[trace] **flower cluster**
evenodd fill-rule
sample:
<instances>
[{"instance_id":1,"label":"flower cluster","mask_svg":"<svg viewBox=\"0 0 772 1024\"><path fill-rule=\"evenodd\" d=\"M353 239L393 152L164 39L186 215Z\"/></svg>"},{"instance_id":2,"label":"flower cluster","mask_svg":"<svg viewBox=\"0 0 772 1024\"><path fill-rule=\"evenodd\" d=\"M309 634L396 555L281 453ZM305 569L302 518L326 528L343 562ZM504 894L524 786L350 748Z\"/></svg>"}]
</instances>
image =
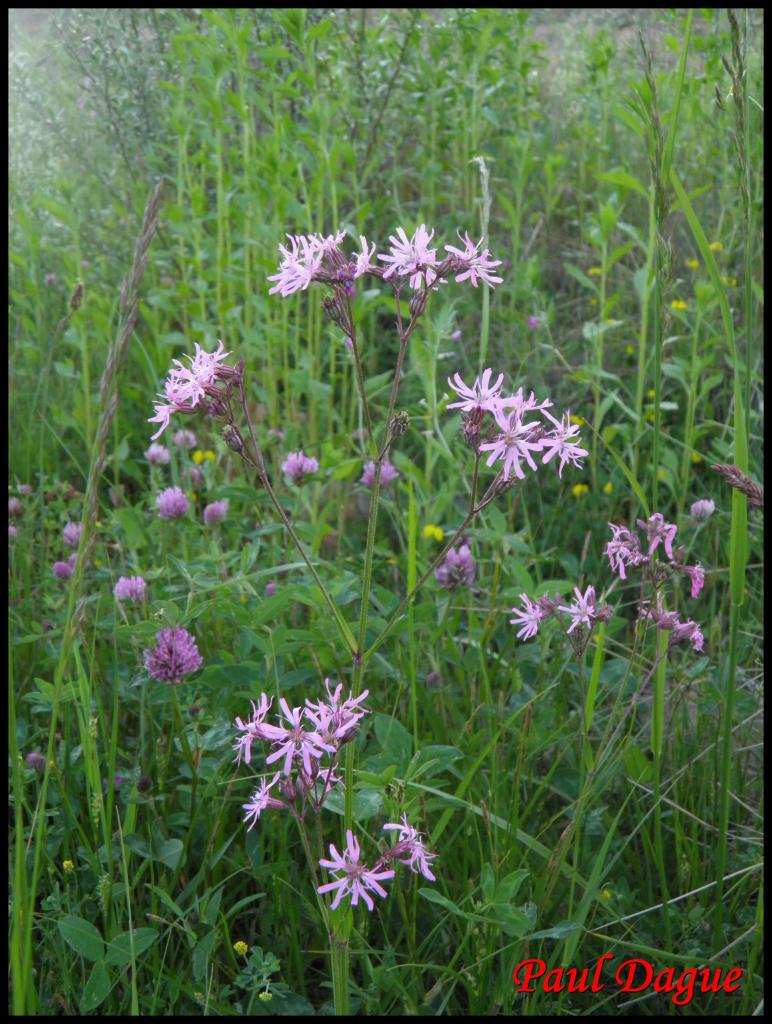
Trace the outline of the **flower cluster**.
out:
<instances>
[{"instance_id":1,"label":"flower cluster","mask_svg":"<svg viewBox=\"0 0 772 1024\"><path fill-rule=\"evenodd\" d=\"M534 472L538 469L533 455L540 454L542 466L557 457L559 477L568 461L579 468L588 453L579 443L579 426L571 421L570 412L558 420L547 410L554 404L548 399L538 402L532 391L526 398L522 387L511 396L502 396L503 373L492 382L493 371L488 368L468 386L458 373L448 380L449 386L461 399L450 404L449 409L459 408L465 414L464 431L468 441L475 451L489 453L486 461L489 467L500 460L502 480L506 482L513 475L521 480L525 478L524 463ZM493 419L494 434L488 439L481 434L481 426L486 413ZM537 414L544 416L549 423L528 417Z\"/></svg>"},{"instance_id":2,"label":"flower cluster","mask_svg":"<svg viewBox=\"0 0 772 1024\"><path fill-rule=\"evenodd\" d=\"M291 452L284 461L281 466L282 471L291 483L299 484L303 482L306 477L318 472L319 468L319 463L315 458L306 456L302 450L297 452Z\"/></svg>"},{"instance_id":3,"label":"flower cluster","mask_svg":"<svg viewBox=\"0 0 772 1024\"><path fill-rule=\"evenodd\" d=\"M279 244L280 262L278 272L267 278L274 283L268 294L278 293L285 297L299 290L306 290L311 282L323 282L341 288L350 295L353 281L367 274L389 281L398 289L405 278L413 290L426 290L447 283L446 276L454 275L457 284L468 280L475 288L481 280L492 288L503 280L493 272L502 262L493 258L481 239L476 245L467 233L458 232L462 247L445 245L447 257L438 259L437 249L431 246L435 232L422 223L410 238L401 226L391 237L388 252L378 254L377 258L384 266L373 265L377 246L368 242L365 236L359 236L360 250L348 255L340 248L346 236L344 230L325 237L321 235L287 235L287 245Z\"/></svg>"},{"instance_id":4,"label":"flower cluster","mask_svg":"<svg viewBox=\"0 0 772 1024\"><path fill-rule=\"evenodd\" d=\"M231 353L223 351L223 342L219 341L217 350L211 353L206 352L196 342L194 356L185 356L190 365L186 366L179 360L175 359L164 386L164 394L159 396L166 401L154 403L155 415L148 420L161 425L151 439L155 441L169 425L170 418L173 413L190 413L209 399L219 399L222 395L217 383L230 380L237 371L233 368L222 363Z\"/></svg>"},{"instance_id":5,"label":"flower cluster","mask_svg":"<svg viewBox=\"0 0 772 1024\"><path fill-rule=\"evenodd\" d=\"M644 552L639 535L625 526L609 523L613 536L606 546L606 551L612 572L617 572L622 579L626 579L626 570L631 567L650 566L658 579L662 576L663 566L661 562L652 567L652 557L661 545L661 550L669 561L663 569L683 573L689 578L691 587L691 598L697 598L704 585L705 575L700 564L692 566L682 564L684 548L673 548L678 526L666 522L662 513L654 513L646 520L637 520L637 527L646 533L646 542L649 548Z\"/></svg>"},{"instance_id":6,"label":"flower cluster","mask_svg":"<svg viewBox=\"0 0 772 1024\"><path fill-rule=\"evenodd\" d=\"M55 562L52 568L53 574L59 579L68 579L72 576L77 558L77 554L73 553L66 561L59 561Z\"/></svg>"},{"instance_id":7,"label":"flower cluster","mask_svg":"<svg viewBox=\"0 0 772 1024\"><path fill-rule=\"evenodd\" d=\"M260 741L271 746L265 765L276 765L281 768L269 784L263 780L250 801L242 806L246 812L245 821L251 821L250 830L258 820L261 812L268 807L293 807L301 818L309 801L316 810L320 809L331 789L340 780L335 774L340 748L355 737L361 718L369 711L361 705L370 691L365 691L357 697L343 698L343 684L338 684L333 691L330 680L325 679L326 699L315 702L306 699L306 706L291 708L284 697L279 699L280 715L276 716L278 724L271 724L266 720L273 701L263 692L257 704L252 701L252 715L245 720L237 718L234 723L240 734L234 746L238 762L251 763L253 742ZM281 800L269 794L283 776L279 786Z\"/></svg>"},{"instance_id":8,"label":"flower cluster","mask_svg":"<svg viewBox=\"0 0 772 1024\"><path fill-rule=\"evenodd\" d=\"M424 848L422 836L407 820L407 815L403 815L400 823L389 823L383 826L384 831L396 830L399 834L397 841L392 848L384 851L371 869L362 863L360 845L350 829L346 833L347 842L342 852L338 852L334 844L329 844L330 858L320 859L319 864L333 874L334 880L318 887L318 893L336 892L331 907L334 911L344 897L349 897L353 906L357 906L360 898L370 912L375 908L371 893L384 898L387 894L381 883L395 877L394 864L402 864L431 881L437 880L431 869L431 862L438 856Z\"/></svg>"},{"instance_id":9,"label":"flower cluster","mask_svg":"<svg viewBox=\"0 0 772 1024\"><path fill-rule=\"evenodd\" d=\"M120 601L125 600L137 602L144 601L146 594L146 582L141 576L131 577L121 576L114 587L114 595L116 599Z\"/></svg>"},{"instance_id":10,"label":"flower cluster","mask_svg":"<svg viewBox=\"0 0 772 1024\"><path fill-rule=\"evenodd\" d=\"M653 621L657 629L670 632L670 645L687 641L691 642L695 651L702 652L704 644L704 636L698 624L693 620L680 621L678 614L673 611L663 611L660 597L657 608L653 608L647 603L641 609L641 618Z\"/></svg>"},{"instance_id":11,"label":"flower cluster","mask_svg":"<svg viewBox=\"0 0 772 1024\"><path fill-rule=\"evenodd\" d=\"M144 652L144 662L147 672L157 680L174 685L182 683L183 677L198 670L203 662L193 635L182 627L172 627L160 631L156 636L156 646L147 648Z\"/></svg>"},{"instance_id":12,"label":"flower cluster","mask_svg":"<svg viewBox=\"0 0 772 1024\"><path fill-rule=\"evenodd\" d=\"M167 519L175 519L183 517L189 509L189 501L187 497L180 487L175 486L166 489L156 496L156 502L160 517Z\"/></svg>"},{"instance_id":13,"label":"flower cluster","mask_svg":"<svg viewBox=\"0 0 772 1024\"><path fill-rule=\"evenodd\" d=\"M164 445L152 443L144 453L146 459L152 465L168 465L170 461L170 453L168 448Z\"/></svg>"},{"instance_id":14,"label":"flower cluster","mask_svg":"<svg viewBox=\"0 0 772 1024\"><path fill-rule=\"evenodd\" d=\"M435 578L441 588L451 590L462 588L471 588L474 583L476 566L469 547L468 543L462 543L458 549L450 548L442 563L435 571Z\"/></svg>"},{"instance_id":15,"label":"flower cluster","mask_svg":"<svg viewBox=\"0 0 772 1024\"><path fill-rule=\"evenodd\" d=\"M72 548L78 548L83 527L82 523L69 522L64 526L63 533L63 539L66 545Z\"/></svg>"},{"instance_id":16,"label":"flower cluster","mask_svg":"<svg viewBox=\"0 0 772 1024\"><path fill-rule=\"evenodd\" d=\"M203 514L203 518L206 525L213 525L219 523L226 517L228 510L228 499L209 503L204 509Z\"/></svg>"},{"instance_id":17,"label":"flower cluster","mask_svg":"<svg viewBox=\"0 0 772 1024\"><path fill-rule=\"evenodd\" d=\"M612 614L609 606L599 606L594 586L589 585L583 593L579 587L574 588L574 602L567 604L561 604L559 594L553 599L545 595L533 602L524 593L520 595L522 608L512 608L515 617L510 619L510 623L519 627L517 638L524 640L528 640L537 634L542 622L554 614L560 618L560 612L570 618L565 632L579 650L583 650L594 625L599 622L607 622Z\"/></svg>"},{"instance_id":18,"label":"flower cluster","mask_svg":"<svg viewBox=\"0 0 772 1024\"><path fill-rule=\"evenodd\" d=\"M384 488L388 487L391 483L399 477L399 473L391 462L386 458L384 458L381 465L380 487ZM372 488L375 481L375 476L376 466L374 461L370 460L365 464L360 482L368 488Z\"/></svg>"}]
</instances>

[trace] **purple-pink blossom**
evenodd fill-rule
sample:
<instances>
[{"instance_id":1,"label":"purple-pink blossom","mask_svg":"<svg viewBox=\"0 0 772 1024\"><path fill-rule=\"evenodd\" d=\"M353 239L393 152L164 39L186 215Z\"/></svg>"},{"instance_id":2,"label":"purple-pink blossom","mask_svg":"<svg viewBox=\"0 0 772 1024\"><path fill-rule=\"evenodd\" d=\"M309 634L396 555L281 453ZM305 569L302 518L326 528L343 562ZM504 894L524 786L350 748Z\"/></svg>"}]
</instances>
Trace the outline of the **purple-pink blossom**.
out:
<instances>
[{"instance_id":1,"label":"purple-pink blossom","mask_svg":"<svg viewBox=\"0 0 772 1024\"><path fill-rule=\"evenodd\" d=\"M521 459L534 471L538 470L531 453L542 451L543 427L537 421L524 422L522 409L516 407L510 410L505 407L503 402L498 404L493 414L500 432L492 441L480 444L479 448L480 452L490 452L486 462L489 467L499 460L503 462L502 472L503 480L508 481L513 471L517 479L525 479L525 473L522 467Z\"/></svg>"},{"instance_id":2,"label":"purple-pink blossom","mask_svg":"<svg viewBox=\"0 0 772 1024\"><path fill-rule=\"evenodd\" d=\"M559 422L546 409L542 412L555 426L554 430L544 435L541 441L542 449L546 451L541 463L546 465L556 454L559 458L558 476L562 478L562 472L565 464L570 461L576 468L581 468L581 460L588 455L588 451L577 444L574 439L579 437L579 426L571 423L570 413L566 413Z\"/></svg>"},{"instance_id":3,"label":"purple-pink blossom","mask_svg":"<svg viewBox=\"0 0 772 1024\"><path fill-rule=\"evenodd\" d=\"M68 562L60 561L55 562L52 568L53 574L60 579L68 579L72 576L73 568L68 559Z\"/></svg>"},{"instance_id":4,"label":"purple-pink blossom","mask_svg":"<svg viewBox=\"0 0 772 1024\"><path fill-rule=\"evenodd\" d=\"M23 505L21 501L18 497L13 496L8 498L8 516L12 518L23 516Z\"/></svg>"},{"instance_id":5,"label":"purple-pink blossom","mask_svg":"<svg viewBox=\"0 0 772 1024\"><path fill-rule=\"evenodd\" d=\"M461 400L447 405L448 409L458 408L467 413L474 413L495 412L499 405L501 388L504 380L504 374L500 373L495 382L491 385L492 369L487 367L481 377L477 377L471 387L465 384L459 373L448 379L449 386L457 393Z\"/></svg>"},{"instance_id":6,"label":"purple-pink blossom","mask_svg":"<svg viewBox=\"0 0 772 1024\"><path fill-rule=\"evenodd\" d=\"M8 534L9 540L18 537L18 531L16 527L12 525L8 525Z\"/></svg>"},{"instance_id":7,"label":"purple-pink blossom","mask_svg":"<svg viewBox=\"0 0 772 1024\"><path fill-rule=\"evenodd\" d=\"M204 509L203 514L203 518L206 525L213 525L219 523L226 517L228 510L228 499L209 503Z\"/></svg>"},{"instance_id":8,"label":"purple-pink blossom","mask_svg":"<svg viewBox=\"0 0 772 1024\"><path fill-rule=\"evenodd\" d=\"M146 459L152 465L168 465L170 461L170 453L167 447L153 442L144 453Z\"/></svg>"},{"instance_id":9,"label":"purple-pink blossom","mask_svg":"<svg viewBox=\"0 0 772 1024\"><path fill-rule=\"evenodd\" d=\"M248 765L251 760L251 750L252 744L255 740L265 738L259 733L259 728L264 722L272 703L272 699L263 692L257 705L251 700L252 714L245 722L239 716L235 720L235 726L241 733L236 742L233 749L237 751L237 763L241 763L242 757Z\"/></svg>"},{"instance_id":10,"label":"purple-pink blossom","mask_svg":"<svg viewBox=\"0 0 772 1024\"><path fill-rule=\"evenodd\" d=\"M531 602L526 593L520 593L520 599L524 607L520 609L514 606L511 610L515 617L509 620L509 622L520 627L516 635L521 640L528 640L537 634L542 620L547 617L549 613L542 602Z\"/></svg>"},{"instance_id":11,"label":"purple-pink blossom","mask_svg":"<svg viewBox=\"0 0 772 1024\"><path fill-rule=\"evenodd\" d=\"M171 438L176 447L184 449L192 449L196 447L197 441L195 433L188 429L182 429L175 432Z\"/></svg>"},{"instance_id":12,"label":"purple-pink blossom","mask_svg":"<svg viewBox=\"0 0 772 1024\"><path fill-rule=\"evenodd\" d=\"M661 513L653 513L647 521L637 520L637 525L646 532L649 545L648 555L651 556L661 542L663 544L668 559L673 560L673 553L672 544L677 532L677 526L667 523Z\"/></svg>"},{"instance_id":13,"label":"purple-pink blossom","mask_svg":"<svg viewBox=\"0 0 772 1024\"><path fill-rule=\"evenodd\" d=\"M198 670L203 662L194 636L182 627L171 627L160 631L156 636L156 646L147 648L144 652L144 662L147 672L157 680L174 685L182 683L183 677Z\"/></svg>"},{"instance_id":14,"label":"purple-pink blossom","mask_svg":"<svg viewBox=\"0 0 772 1024\"><path fill-rule=\"evenodd\" d=\"M310 718L302 707L290 708L285 698L281 697L279 703L286 725L274 726L263 723L258 731L261 737L270 741L275 749L266 759L267 765L283 759L282 772L286 775L290 774L293 760L300 760L307 775L313 776L312 758L318 760L326 753L336 753L336 747L325 741L316 731L303 729L303 718Z\"/></svg>"},{"instance_id":15,"label":"purple-pink blossom","mask_svg":"<svg viewBox=\"0 0 772 1024\"><path fill-rule=\"evenodd\" d=\"M266 584L265 591L265 597L271 597L276 593L277 585L275 581L271 580Z\"/></svg>"},{"instance_id":16,"label":"purple-pink blossom","mask_svg":"<svg viewBox=\"0 0 772 1024\"><path fill-rule=\"evenodd\" d=\"M389 859L405 864L415 873L419 873L432 882L437 880L431 869L431 862L436 859L437 854L429 851L424 847L421 834L407 822L407 814L403 814L401 823L389 823L383 826L384 831L395 830L399 832L396 844L388 852Z\"/></svg>"},{"instance_id":17,"label":"purple-pink blossom","mask_svg":"<svg viewBox=\"0 0 772 1024\"><path fill-rule=\"evenodd\" d=\"M179 360L175 359L164 385L164 395L158 396L166 400L159 403L154 403L155 414L148 422L161 424L150 440L155 441L169 425L171 415L178 412L190 413L207 397L219 397L219 391L217 387L218 382L230 379L236 371L222 362L231 354L223 351L223 342L219 341L217 349L211 353L206 352L196 342L194 356L185 356L190 365L186 366Z\"/></svg>"},{"instance_id":18,"label":"purple-pink blossom","mask_svg":"<svg viewBox=\"0 0 772 1024\"><path fill-rule=\"evenodd\" d=\"M713 513L716 507L713 499L699 499L692 504L690 508L690 514L696 520L701 522L707 520Z\"/></svg>"},{"instance_id":19,"label":"purple-pink blossom","mask_svg":"<svg viewBox=\"0 0 772 1024\"><path fill-rule=\"evenodd\" d=\"M626 579L626 570L627 566L636 567L650 560L648 556L644 555L641 549L639 536L626 526L609 523L613 536L612 540L607 544L605 552L609 559L611 571L618 573L621 579Z\"/></svg>"},{"instance_id":20,"label":"purple-pink blossom","mask_svg":"<svg viewBox=\"0 0 772 1024\"><path fill-rule=\"evenodd\" d=\"M386 281L393 276L409 278L410 287L415 290L432 285L437 278L436 268L438 264L436 249L429 248L435 231L428 232L425 225L421 224L409 240L402 226L397 228L397 236L390 236L391 247L388 254L379 254L377 258L387 264L382 276Z\"/></svg>"},{"instance_id":21,"label":"purple-pink blossom","mask_svg":"<svg viewBox=\"0 0 772 1024\"><path fill-rule=\"evenodd\" d=\"M539 327L541 323L541 321L539 317L535 315L530 315L528 318L528 325L531 329L535 329Z\"/></svg>"},{"instance_id":22,"label":"purple-pink blossom","mask_svg":"<svg viewBox=\"0 0 772 1024\"><path fill-rule=\"evenodd\" d=\"M121 576L115 585L114 590L114 595L117 600L126 600L138 602L143 601L146 595L146 582L141 576L129 577Z\"/></svg>"},{"instance_id":23,"label":"purple-pink blossom","mask_svg":"<svg viewBox=\"0 0 772 1024\"><path fill-rule=\"evenodd\" d=\"M282 808L286 805L280 800L270 795L270 791L280 778L280 773L276 773L270 784L263 778L260 782L260 788L256 790L251 799L246 803L242 804L242 808L247 812L243 819L244 823L251 821L248 827L249 832L257 822L262 811L270 807L277 808Z\"/></svg>"},{"instance_id":24,"label":"purple-pink blossom","mask_svg":"<svg viewBox=\"0 0 772 1024\"><path fill-rule=\"evenodd\" d=\"M302 450L297 452L291 452L284 461L281 466L282 471L291 482L298 484L303 482L307 476L314 474L319 470L319 463L315 458L306 456Z\"/></svg>"},{"instance_id":25,"label":"purple-pink blossom","mask_svg":"<svg viewBox=\"0 0 772 1024\"><path fill-rule=\"evenodd\" d=\"M46 760L45 756L38 752L29 752L25 757L25 760L28 765L37 771L41 771L45 768Z\"/></svg>"},{"instance_id":26,"label":"purple-pink blossom","mask_svg":"<svg viewBox=\"0 0 772 1024\"><path fill-rule=\"evenodd\" d=\"M163 490L156 498L156 503L159 511L159 515L163 518L172 519L180 518L185 515L189 508L190 503L187 497L180 487L174 486Z\"/></svg>"},{"instance_id":27,"label":"purple-pink blossom","mask_svg":"<svg viewBox=\"0 0 772 1024\"><path fill-rule=\"evenodd\" d=\"M697 598L704 585L705 579L705 574L700 564L693 566L684 566L683 571L690 577L691 589L690 593L692 598Z\"/></svg>"},{"instance_id":28,"label":"purple-pink blossom","mask_svg":"<svg viewBox=\"0 0 772 1024\"><path fill-rule=\"evenodd\" d=\"M78 548L83 527L81 523L68 522L63 529L63 538L66 545L72 548Z\"/></svg>"},{"instance_id":29,"label":"purple-pink blossom","mask_svg":"<svg viewBox=\"0 0 772 1024\"><path fill-rule=\"evenodd\" d=\"M361 850L358 842L350 829L346 831L347 844L341 855L333 843L329 845L330 859L319 859L320 866L326 868L336 876L333 881L318 887L319 894L335 891L331 909L336 909L344 897L350 897L352 906L357 906L361 898L371 912L374 908L374 902L370 894L374 893L383 898L388 894L380 883L394 877L395 873L392 869L384 870L368 869L365 865L360 863Z\"/></svg>"},{"instance_id":30,"label":"purple-pink blossom","mask_svg":"<svg viewBox=\"0 0 772 1024\"><path fill-rule=\"evenodd\" d=\"M471 554L468 544L464 543L458 549L450 548L441 564L435 571L435 578L441 588L450 590L465 587L472 587L475 579L476 564Z\"/></svg>"},{"instance_id":31,"label":"purple-pink blossom","mask_svg":"<svg viewBox=\"0 0 772 1024\"><path fill-rule=\"evenodd\" d=\"M389 486L392 482L398 478L400 474L388 459L384 458L382 462L381 469L380 486L384 488ZM375 462L372 460L365 464L360 482L369 488L373 487L375 479Z\"/></svg>"},{"instance_id":32,"label":"purple-pink blossom","mask_svg":"<svg viewBox=\"0 0 772 1024\"><path fill-rule=\"evenodd\" d=\"M574 587L574 593L576 600L569 606L558 605L558 610L571 615L571 623L566 632L570 634L579 626L584 624L590 628L596 615L595 596L595 588L589 585L583 595L579 587Z\"/></svg>"},{"instance_id":33,"label":"purple-pink blossom","mask_svg":"<svg viewBox=\"0 0 772 1024\"><path fill-rule=\"evenodd\" d=\"M491 287L502 282L503 278L496 276L493 272L494 268L501 265L502 261L492 259L489 251L486 247L481 253L479 251L484 239L482 239L475 245L466 231L463 236L457 232L464 247L463 250L453 246L445 245L445 250L455 258L453 265L449 268L451 273L456 273L456 282L460 283L468 279L475 288L480 280Z\"/></svg>"}]
</instances>

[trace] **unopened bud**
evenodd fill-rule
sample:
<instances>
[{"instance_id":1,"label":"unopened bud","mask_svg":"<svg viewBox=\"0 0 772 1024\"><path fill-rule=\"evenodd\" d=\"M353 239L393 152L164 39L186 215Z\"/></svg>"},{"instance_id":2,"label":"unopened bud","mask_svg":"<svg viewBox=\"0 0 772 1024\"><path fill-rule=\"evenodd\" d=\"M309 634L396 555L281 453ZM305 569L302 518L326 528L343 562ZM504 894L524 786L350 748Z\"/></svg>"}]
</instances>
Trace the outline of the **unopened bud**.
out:
<instances>
[{"instance_id":1,"label":"unopened bud","mask_svg":"<svg viewBox=\"0 0 772 1024\"><path fill-rule=\"evenodd\" d=\"M391 432L393 437L396 437L406 433L410 425L410 418L407 412L401 411L394 416L391 422Z\"/></svg>"},{"instance_id":2,"label":"unopened bud","mask_svg":"<svg viewBox=\"0 0 772 1024\"><path fill-rule=\"evenodd\" d=\"M241 452L244 447L244 443L239 431L233 424L227 424L223 429L221 433L225 442L230 449L236 452Z\"/></svg>"},{"instance_id":3,"label":"unopened bud","mask_svg":"<svg viewBox=\"0 0 772 1024\"><path fill-rule=\"evenodd\" d=\"M70 311L74 313L76 311L80 308L84 293L84 286L82 281L78 281L75 285L72 291L70 301Z\"/></svg>"}]
</instances>

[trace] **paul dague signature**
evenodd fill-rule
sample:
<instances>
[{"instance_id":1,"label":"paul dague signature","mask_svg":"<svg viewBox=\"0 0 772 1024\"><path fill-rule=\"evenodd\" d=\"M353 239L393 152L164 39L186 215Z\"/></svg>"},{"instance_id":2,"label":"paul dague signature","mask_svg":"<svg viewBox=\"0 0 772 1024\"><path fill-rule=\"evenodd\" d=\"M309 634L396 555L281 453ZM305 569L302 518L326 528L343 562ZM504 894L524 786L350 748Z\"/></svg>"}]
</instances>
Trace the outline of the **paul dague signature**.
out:
<instances>
[{"instance_id":1,"label":"paul dague signature","mask_svg":"<svg viewBox=\"0 0 772 1024\"><path fill-rule=\"evenodd\" d=\"M720 968L690 968L683 970L673 967L666 967L656 972L651 962L642 958L631 958L621 962L614 973L614 981L620 992L639 993L649 989L655 992L672 994L672 1002L677 1005L688 1005L698 993L731 993L739 990L742 968L732 968L726 971ZM548 972L546 962L540 959L523 960L515 968L512 976L517 992L534 993L533 983L537 982L544 993L577 992L599 992L607 988L601 977L604 963L614 959L614 954L602 954L592 968L554 968Z\"/></svg>"}]
</instances>

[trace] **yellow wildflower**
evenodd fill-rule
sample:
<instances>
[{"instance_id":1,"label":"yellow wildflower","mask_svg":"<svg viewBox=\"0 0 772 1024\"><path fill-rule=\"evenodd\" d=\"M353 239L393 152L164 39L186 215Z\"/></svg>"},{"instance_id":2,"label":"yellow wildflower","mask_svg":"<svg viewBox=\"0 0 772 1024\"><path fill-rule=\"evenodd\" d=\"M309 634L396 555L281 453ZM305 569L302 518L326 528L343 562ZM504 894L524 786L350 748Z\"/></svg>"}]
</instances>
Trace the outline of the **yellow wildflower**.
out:
<instances>
[{"instance_id":1,"label":"yellow wildflower","mask_svg":"<svg viewBox=\"0 0 772 1024\"><path fill-rule=\"evenodd\" d=\"M603 493L610 495L613 491L613 484L609 480L603 487Z\"/></svg>"},{"instance_id":2,"label":"yellow wildflower","mask_svg":"<svg viewBox=\"0 0 772 1024\"><path fill-rule=\"evenodd\" d=\"M698 269L700 265L698 260L694 259L686 259L685 262L685 266L690 269Z\"/></svg>"},{"instance_id":3,"label":"yellow wildflower","mask_svg":"<svg viewBox=\"0 0 772 1024\"><path fill-rule=\"evenodd\" d=\"M598 302L598 300L594 298L590 298L589 302L591 306L597 306Z\"/></svg>"},{"instance_id":4,"label":"yellow wildflower","mask_svg":"<svg viewBox=\"0 0 772 1024\"><path fill-rule=\"evenodd\" d=\"M423 539L433 539L437 541L442 541L445 535L443 529L433 524L427 524L423 530Z\"/></svg>"},{"instance_id":5,"label":"yellow wildflower","mask_svg":"<svg viewBox=\"0 0 772 1024\"><path fill-rule=\"evenodd\" d=\"M653 423L655 419L655 413L653 409L649 409L646 414L646 417L648 421Z\"/></svg>"},{"instance_id":6,"label":"yellow wildflower","mask_svg":"<svg viewBox=\"0 0 772 1024\"><path fill-rule=\"evenodd\" d=\"M718 241L714 241L709 244L709 249L714 252L723 251L723 245Z\"/></svg>"},{"instance_id":7,"label":"yellow wildflower","mask_svg":"<svg viewBox=\"0 0 772 1024\"><path fill-rule=\"evenodd\" d=\"M572 488L572 493L574 497L578 498L588 493L590 489L588 485L584 483L576 483Z\"/></svg>"},{"instance_id":8,"label":"yellow wildflower","mask_svg":"<svg viewBox=\"0 0 772 1024\"><path fill-rule=\"evenodd\" d=\"M192 456L193 461L197 464L201 464L204 459L204 452L200 450L196 450Z\"/></svg>"},{"instance_id":9,"label":"yellow wildflower","mask_svg":"<svg viewBox=\"0 0 772 1024\"><path fill-rule=\"evenodd\" d=\"M75 871L75 866L72 860L66 859L63 863L63 869L65 874L74 873Z\"/></svg>"},{"instance_id":10,"label":"yellow wildflower","mask_svg":"<svg viewBox=\"0 0 772 1024\"><path fill-rule=\"evenodd\" d=\"M602 268L598 267L593 267L588 270L588 276L602 276Z\"/></svg>"},{"instance_id":11,"label":"yellow wildflower","mask_svg":"<svg viewBox=\"0 0 772 1024\"><path fill-rule=\"evenodd\" d=\"M580 426L584 425L584 420L582 416L576 415L571 415L570 422L574 425Z\"/></svg>"},{"instance_id":12,"label":"yellow wildflower","mask_svg":"<svg viewBox=\"0 0 772 1024\"><path fill-rule=\"evenodd\" d=\"M215 461L216 457L216 453L211 450L206 450L203 454L205 459L210 462Z\"/></svg>"},{"instance_id":13,"label":"yellow wildflower","mask_svg":"<svg viewBox=\"0 0 772 1024\"><path fill-rule=\"evenodd\" d=\"M685 311L688 307L686 301L676 299L671 302L671 309L676 310Z\"/></svg>"},{"instance_id":14,"label":"yellow wildflower","mask_svg":"<svg viewBox=\"0 0 772 1024\"><path fill-rule=\"evenodd\" d=\"M239 597L241 603L243 604L247 603L248 598L246 594L241 594Z\"/></svg>"},{"instance_id":15,"label":"yellow wildflower","mask_svg":"<svg viewBox=\"0 0 772 1024\"><path fill-rule=\"evenodd\" d=\"M612 893L610 889L604 888L600 894L601 900L608 901L612 899Z\"/></svg>"},{"instance_id":16,"label":"yellow wildflower","mask_svg":"<svg viewBox=\"0 0 772 1024\"><path fill-rule=\"evenodd\" d=\"M245 956L249 949L248 944L241 939L233 944L233 949L238 955Z\"/></svg>"},{"instance_id":17,"label":"yellow wildflower","mask_svg":"<svg viewBox=\"0 0 772 1024\"><path fill-rule=\"evenodd\" d=\"M737 284L737 279L732 277L732 278L726 276L722 276L721 280L724 285L728 287L735 287Z\"/></svg>"},{"instance_id":18,"label":"yellow wildflower","mask_svg":"<svg viewBox=\"0 0 772 1024\"><path fill-rule=\"evenodd\" d=\"M664 467L659 467L657 474L659 481L664 482L666 479L666 473Z\"/></svg>"},{"instance_id":19,"label":"yellow wildflower","mask_svg":"<svg viewBox=\"0 0 772 1024\"><path fill-rule=\"evenodd\" d=\"M635 354L635 348L633 344L632 343L628 343L626 347L626 354L631 355Z\"/></svg>"},{"instance_id":20,"label":"yellow wildflower","mask_svg":"<svg viewBox=\"0 0 772 1024\"><path fill-rule=\"evenodd\" d=\"M693 463L698 463L702 462L702 457L698 452L693 450L691 454L691 459Z\"/></svg>"},{"instance_id":21,"label":"yellow wildflower","mask_svg":"<svg viewBox=\"0 0 772 1024\"><path fill-rule=\"evenodd\" d=\"M648 390L648 397L653 399L656 395L656 390L652 388Z\"/></svg>"}]
</instances>

